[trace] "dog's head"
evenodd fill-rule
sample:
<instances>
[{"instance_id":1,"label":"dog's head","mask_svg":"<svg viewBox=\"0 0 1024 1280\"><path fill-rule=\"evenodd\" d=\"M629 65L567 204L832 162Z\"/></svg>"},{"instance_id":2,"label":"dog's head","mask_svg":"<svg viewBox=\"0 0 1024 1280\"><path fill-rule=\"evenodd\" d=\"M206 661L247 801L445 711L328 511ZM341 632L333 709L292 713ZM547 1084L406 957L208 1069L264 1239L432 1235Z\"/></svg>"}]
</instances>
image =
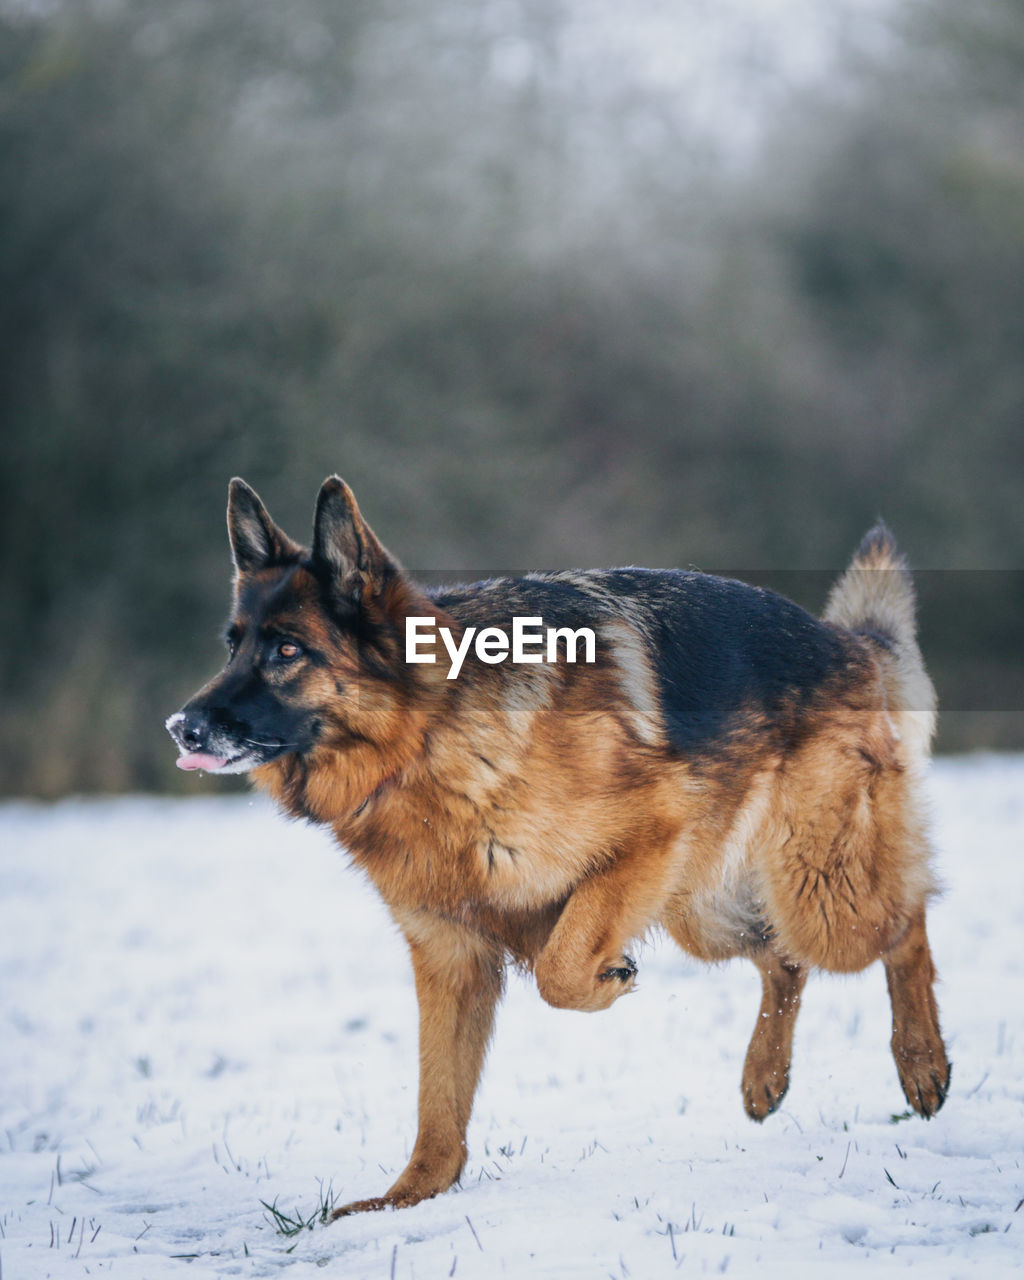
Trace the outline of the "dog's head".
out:
<instances>
[{"instance_id":1,"label":"dog's head","mask_svg":"<svg viewBox=\"0 0 1024 1280\"><path fill-rule=\"evenodd\" d=\"M179 750L179 768L224 773L246 772L289 754L307 755L319 748L377 736L400 705L409 671L401 661L404 617L426 604L366 523L347 484L335 475L324 482L316 503L311 549L293 543L274 523L257 494L241 479L233 479L229 489L228 525L235 570L232 614L225 635L229 655L224 669L165 723Z\"/></svg>"}]
</instances>

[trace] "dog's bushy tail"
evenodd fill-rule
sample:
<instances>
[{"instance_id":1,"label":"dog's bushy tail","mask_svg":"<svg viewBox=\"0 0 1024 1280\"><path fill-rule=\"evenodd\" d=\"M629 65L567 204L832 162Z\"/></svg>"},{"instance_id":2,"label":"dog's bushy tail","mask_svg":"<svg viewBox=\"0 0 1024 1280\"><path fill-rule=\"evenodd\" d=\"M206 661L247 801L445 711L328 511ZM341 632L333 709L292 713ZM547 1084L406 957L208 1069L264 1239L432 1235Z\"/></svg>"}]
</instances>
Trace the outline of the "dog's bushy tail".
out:
<instances>
[{"instance_id":1,"label":"dog's bushy tail","mask_svg":"<svg viewBox=\"0 0 1024 1280\"><path fill-rule=\"evenodd\" d=\"M891 532L884 523L879 522L865 535L848 568L832 587L824 614L825 619L855 632L873 634L885 643L900 647L916 646L916 606L914 589L906 558L899 549Z\"/></svg>"},{"instance_id":2,"label":"dog's bushy tail","mask_svg":"<svg viewBox=\"0 0 1024 1280\"><path fill-rule=\"evenodd\" d=\"M904 740L915 755L926 755L935 729L936 697L917 642L916 598L909 567L890 530L881 520L865 535L850 564L831 589L823 618L870 639L888 656L891 676L892 712Z\"/></svg>"}]
</instances>

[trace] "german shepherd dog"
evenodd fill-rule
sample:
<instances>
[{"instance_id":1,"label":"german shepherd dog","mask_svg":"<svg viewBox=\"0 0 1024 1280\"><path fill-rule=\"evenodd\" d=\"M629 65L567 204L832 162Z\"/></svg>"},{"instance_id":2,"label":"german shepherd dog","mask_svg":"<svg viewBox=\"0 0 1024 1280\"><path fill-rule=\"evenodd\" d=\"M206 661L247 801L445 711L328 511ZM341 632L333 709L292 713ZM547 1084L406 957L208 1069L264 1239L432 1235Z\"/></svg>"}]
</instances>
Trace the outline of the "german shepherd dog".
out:
<instances>
[{"instance_id":1,"label":"german shepherd dog","mask_svg":"<svg viewBox=\"0 0 1024 1280\"><path fill-rule=\"evenodd\" d=\"M920 784L934 726L935 698L916 642L913 586L903 558L885 526L873 528L833 588L822 621L773 592L703 573L635 569L538 573L439 590L418 587L372 533L344 481L331 476L318 494L311 550L290 541L244 481L231 481L228 520L235 571L227 666L167 722L185 769L249 772L287 814L325 825L373 881L409 943L419 1006L418 1134L409 1164L385 1194L344 1205L334 1215L416 1204L453 1186L466 1160L465 1135L508 962L533 972L542 999L558 1008L601 1011L634 987L630 942L659 927L703 961L748 957L760 971L764 992L741 1078L745 1111L760 1122L778 1107L788 1087L795 1018L810 969L852 973L882 959L892 1006L892 1051L906 1100L925 1119L943 1105L951 1078L934 996L924 908L934 889ZM406 661L406 620L430 620L460 643L471 627L502 628L525 616L562 629L593 628L594 661L570 661L567 641L551 661L498 662L470 652L454 680L442 662Z\"/></svg>"}]
</instances>

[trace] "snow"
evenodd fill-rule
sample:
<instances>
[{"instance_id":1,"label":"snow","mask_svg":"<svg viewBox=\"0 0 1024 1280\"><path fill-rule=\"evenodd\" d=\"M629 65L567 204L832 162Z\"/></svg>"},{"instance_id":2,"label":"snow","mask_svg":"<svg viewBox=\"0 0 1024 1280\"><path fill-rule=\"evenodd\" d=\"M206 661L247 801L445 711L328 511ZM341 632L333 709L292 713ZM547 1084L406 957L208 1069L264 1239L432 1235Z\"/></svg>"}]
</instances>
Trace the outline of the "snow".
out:
<instances>
[{"instance_id":1,"label":"snow","mask_svg":"<svg viewBox=\"0 0 1024 1280\"><path fill-rule=\"evenodd\" d=\"M742 1060L758 1006L759 983L752 965L703 968L663 940L641 951L641 988L606 1012L587 1016L548 1009L527 980L512 978L470 1130L471 1157L460 1189L409 1210L351 1218L288 1238L277 1233L260 1201L309 1218L324 1194L342 1201L383 1191L407 1158L416 1120L416 1008L404 945L373 894L320 831L284 822L259 798L132 799L0 807L0 1275L6 1280L114 1274L118 1277L312 1275L359 1277L647 1277L667 1275L860 1276L996 1277L1018 1272L1024 1259L1024 973L1019 924L1024 915L1024 758L982 757L938 762L932 775L939 865L947 890L930 915L944 1029L955 1066L951 1097L935 1120L892 1119L906 1110L888 1049L889 1015L881 966L853 978L816 977L809 985L796 1037L793 1086L780 1112L758 1127L743 1116L739 1088ZM197 796L219 786L208 777L194 781Z\"/></svg>"}]
</instances>

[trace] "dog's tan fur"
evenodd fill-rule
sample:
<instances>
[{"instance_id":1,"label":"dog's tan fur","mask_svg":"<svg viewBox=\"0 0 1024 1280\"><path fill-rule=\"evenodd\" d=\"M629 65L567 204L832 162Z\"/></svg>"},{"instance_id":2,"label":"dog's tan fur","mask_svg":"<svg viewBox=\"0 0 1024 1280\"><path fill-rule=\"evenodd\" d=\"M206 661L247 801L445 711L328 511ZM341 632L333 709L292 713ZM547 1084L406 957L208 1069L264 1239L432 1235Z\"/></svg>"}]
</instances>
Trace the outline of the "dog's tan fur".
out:
<instances>
[{"instance_id":1,"label":"dog's tan fur","mask_svg":"<svg viewBox=\"0 0 1024 1280\"><path fill-rule=\"evenodd\" d=\"M347 488L334 480L335 523L317 530L320 563L334 554L337 573L354 582L359 607L377 628L376 656L393 674L378 679L354 641L322 616L322 581L306 561L290 569L288 605L273 623L328 653L328 664L292 680L282 697L302 700L326 720L314 749L280 757L255 769L255 779L286 811L326 824L377 886L410 946L420 1011L419 1131L409 1165L385 1195L348 1204L334 1215L414 1203L451 1187L464 1165L466 1129L509 959L533 971L542 998L558 1008L602 1011L633 986L635 968L627 954L631 940L661 927L692 955L711 962L747 955L761 970L764 995L742 1075L744 1106L757 1121L775 1109L788 1085L793 1029L804 983L811 968L850 973L882 959L893 1001L893 1056L913 1109L928 1117L942 1105L950 1078L932 990L934 974L925 931L925 904L933 888L918 788L933 721L933 700L913 635L913 611L901 563L883 538L870 543L832 594L826 617L844 646L844 662L807 701L781 705L769 723L754 710L735 721L715 752L692 759L669 743L645 626L625 612L603 619L600 660L593 665L493 666L468 662L457 681L445 681L443 665L399 672L404 618L430 616L461 634L458 602L444 607L405 576L370 531ZM238 608L254 575L280 572L271 565L239 572ZM476 588L475 607L492 586Z\"/></svg>"}]
</instances>

